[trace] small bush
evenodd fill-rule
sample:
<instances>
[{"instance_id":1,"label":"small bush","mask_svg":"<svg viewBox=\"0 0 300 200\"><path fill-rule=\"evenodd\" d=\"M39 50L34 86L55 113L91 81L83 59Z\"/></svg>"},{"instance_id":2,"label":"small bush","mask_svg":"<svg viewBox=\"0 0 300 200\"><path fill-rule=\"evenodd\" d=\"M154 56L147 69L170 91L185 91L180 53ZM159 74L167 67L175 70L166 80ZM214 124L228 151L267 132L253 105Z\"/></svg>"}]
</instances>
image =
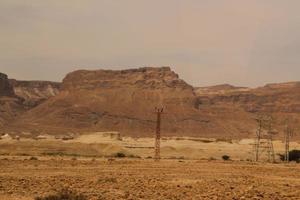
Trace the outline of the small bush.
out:
<instances>
[{"instance_id":1,"label":"small bush","mask_svg":"<svg viewBox=\"0 0 300 200\"><path fill-rule=\"evenodd\" d=\"M226 155L223 155L222 158L225 162L226 161L230 160L230 156Z\"/></svg>"},{"instance_id":2,"label":"small bush","mask_svg":"<svg viewBox=\"0 0 300 200\"><path fill-rule=\"evenodd\" d=\"M179 160L183 160L186 158L183 156L171 156L167 158L170 159Z\"/></svg>"},{"instance_id":3,"label":"small bush","mask_svg":"<svg viewBox=\"0 0 300 200\"><path fill-rule=\"evenodd\" d=\"M289 161L297 161L295 162L300 163L300 150L293 150L289 152ZM284 161L285 161L285 155L279 154L278 154L281 160Z\"/></svg>"},{"instance_id":4,"label":"small bush","mask_svg":"<svg viewBox=\"0 0 300 200\"><path fill-rule=\"evenodd\" d=\"M126 156L124 153L120 152L119 152L115 154L114 157L121 158L127 157Z\"/></svg>"},{"instance_id":5,"label":"small bush","mask_svg":"<svg viewBox=\"0 0 300 200\"><path fill-rule=\"evenodd\" d=\"M300 161L300 150L293 150L289 152L289 157L290 161L296 161L298 164Z\"/></svg>"},{"instance_id":6,"label":"small bush","mask_svg":"<svg viewBox=\"0 0 300 200\"><path fill-rule=\"evenodd\" d=\"M128 158L141 159L141 157L139 156L130 154L129 156L128 154Z\"/></svg>"},{"instance_id":7,"label":"small bush","mask_svg":"<svg viewBox=\"0 0 300 200\"><path fill-rule=\"evenodd\" d=\"M114 162L115 160L116 159L110 158L108 158L108 162Z\"/></svg>"},{"instance_id":8,"label":"small bush","mask_svg":"<svg viewBox=\"0 0 300 200\"><path fill-rule=\"evenodd\" d=\"M38 158L36 157L30 157L29 161L30 160L38 160Z\"/></svg>"},{"instance_id":9,"label":"small bush","mask_svg":"<svg viewBox=\"0 0 300 200\"><path fill-rule=\"evenodd\" d=\"M111 183L117 183L117 179L113 177L109 178L110 177L103 177L105 178L98 179L97 182L98 184Z\"/></svg>"},{"instance_id":10,"label":"small bush","mask_svg":"<svg viewBox=\"0 0 300 200\"><path fill-rule=\"evenodd\" d=\"M44 197L36 197L35 200L87 200L87 199L84 195L80 194L78 194L75 192L71 191L67 189L63 189L63 190L57 193L58 194L51 195Z\"/></svg>"},{"instance_id":11,"label":"small bush","mask_svg":"<svg viewBox=\"0 0 300 200\"><path fill-rule=\"evenodd\" d=\"M216 142L223 142L232 144L233 143L232 139L224 138L223 138L216 139Z\"/></svg>"},{"instance_id":12,"label":"small bush","mask_svg":"<svg viewBox=\"0 0 300 200\"><path fill-rule=\"evenodd\" d=\"M31 156L29 154L25 153L18 153L15 155L20 156Z\"/></svg>"},{"instance_id":13,"label":"small bush","mask_svg":"<svg viewBox=\"0 0 300 200\"><path fill-rule=\"evenodd\" d=\"M77 161L77 159L78 158L74 157L70 160L75 161Z\"/></svg>"},{"instance_id":14,"label":"small bush","mask_svg":"<svg viewBox=\"0 0 300 200\"><path fill-rule=\"evenodd\" d=\"M210 156L209 161L213 161L218 160L216 158L212 157L211 158Z\"/></svg>"}]
</instances>

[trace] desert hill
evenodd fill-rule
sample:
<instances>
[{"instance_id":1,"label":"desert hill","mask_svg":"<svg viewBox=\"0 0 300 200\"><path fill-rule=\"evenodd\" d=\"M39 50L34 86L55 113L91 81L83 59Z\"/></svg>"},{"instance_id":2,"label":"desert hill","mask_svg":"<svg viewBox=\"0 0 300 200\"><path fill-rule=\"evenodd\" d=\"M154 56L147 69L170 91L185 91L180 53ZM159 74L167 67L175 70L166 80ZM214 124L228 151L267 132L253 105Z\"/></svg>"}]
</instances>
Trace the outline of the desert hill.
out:
<instances>
[{"instance_id":1,"label":"desert hill","mask_svg":"<svg viewBox=\"0 0 300 200\"><path fill-rule=\"evenodd\" d=\"M240 107L244 109L248 112L255 113L259 112L268 113L288 113L299 114L300 110L300 82L291 82L289 83L285 83L267 84L266 86L257 88L243 88L235 87L228 89L211 89L212 87L197 89L196 88L196 92L200 102L205 102L209 105L225 105L236 106Z\"/></svg>"},{"instance_id":2,"label":"desert hill","mask_svg":"<svg viewBox=\"0 0 300 200\"><path fill-rule=\"evenodd\" d=\"M201 88L202 89L197 88L196 91L201 107L208 107L212 109L219 108L224 109L228 108L235 109L241 109L246 112L250 115L257 115L261 113L265 114L269 114L274 117L275 123L280 126L275 127L279 130L282 130L284 125L284 120L288 118L292 126L299 129L300 115L300 82L291 82L285 83L268 84L262 87L254 88L243 88L235 87L224 90L223 88L218 90L210 89L215 87Z\"/></svg>"},{"instance_id":3,"label":"desert hill","mask_svg":"<svg viewBox=\"0 0 300 200\"><path fill-rule=\"evenodd\" d=\"M238 138L253 137L256 126L254 117L261 113L268 113L273 115L276 120L276 129L281 130L286 117L293 117L293 125L299 124L300 114L300 87L299 82L276 84L269 84L263 87L255 88L237 87L226 84L216 86L195 88L179 78L179 76L168 67L154 68L148 67L139 69L119 70L97 70L93 71L81 70L69 73L64 79L62 83L42 82L22 82L13 80L7 81L11 84L2 88L13 88L12 96L23 103L15 103L20 106L31 105L20 111L4 128L8 131L14 133L25 131L34 134L48 133L53 134L73 133L78 134L88 132L117 131L124 135L139 137L152 136L155 129L155 118L154 107L165 107L162 126L164 135L169 136L191 136L225 138Z\"/></svg>"},{"instance_id":4,"label":"desert hill","mask_svg":"<svg viewBox=\"0 0 300 200\"><path fill-rule=\"evenodd\" d=\"M205 130L208 123L214 123L197 109L197 98L192 87L179 78L177 74L167 67L160 68L145 68L115 71L107 70L88 71L84 70L76 71L67 75L62 84L62 91L56 96L26 113L17 121L22 123L17 126L28 126L33 129L38 129L51 131L51 127L55 127L53 134L57 129L73 131L120 131L124 134L135 136L147 136L152 135L155 122L155 117L154 108L164 106L166 113L164 116L164 130L166 134L200 134L201 130Z\"/></svg>"},{"instance_id":5,"label":"desert hill","mask_svg":"<svg viewBox=\"0 0 300 200\"><path fill-rule=\"evenodd\" d=\"M0 119L0 127L6 127L8 126L21 115L27 111L38 105L52 96L55 96L59 91L60 83L49 82L43 81L19 81L12 79L8 79L8 76L6 74L0 73L0 114L1 112Z\"/></svg>"}]
</instances>

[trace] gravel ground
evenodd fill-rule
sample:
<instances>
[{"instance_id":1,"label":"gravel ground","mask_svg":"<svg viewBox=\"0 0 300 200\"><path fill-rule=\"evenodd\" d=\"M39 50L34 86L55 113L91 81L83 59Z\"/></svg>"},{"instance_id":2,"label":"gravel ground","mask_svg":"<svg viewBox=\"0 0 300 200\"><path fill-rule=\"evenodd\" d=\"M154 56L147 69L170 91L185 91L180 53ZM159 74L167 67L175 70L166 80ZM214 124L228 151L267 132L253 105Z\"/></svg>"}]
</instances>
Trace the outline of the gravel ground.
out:
<instances>
[{"instance_id":1,"label":"gravel ground","mask_svg":"<svg viewBox=\"0 0 300 200\"><path fill-rule=\"evenodd\" d=\"M294 164L285 165L283 164L256 164L243 162L197 161L192 161L164 160L160 162L155 162L151 160L129 160L123 159L110 161L89 159L81 160L77 160L69 158L61 159L57 159L40 158L37 160L27 160L23 158L9 158L0 160L0 199L7 200L32 200L36 197L44 196L56 193L64 188L69 188L69 189L85 195L89 200L112 199L179 199L177 200L188 199L262 199L282 200L300 199L300 165Z\"/></svg>"}]
</instances>

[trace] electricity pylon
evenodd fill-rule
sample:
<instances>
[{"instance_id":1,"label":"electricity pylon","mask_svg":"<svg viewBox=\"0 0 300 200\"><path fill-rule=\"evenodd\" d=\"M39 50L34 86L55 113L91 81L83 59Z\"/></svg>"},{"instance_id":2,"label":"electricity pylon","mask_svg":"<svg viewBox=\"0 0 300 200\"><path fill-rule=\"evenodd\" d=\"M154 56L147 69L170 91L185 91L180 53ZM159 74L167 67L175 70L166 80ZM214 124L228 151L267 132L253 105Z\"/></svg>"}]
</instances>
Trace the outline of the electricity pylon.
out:
<instances>
[{"instance_id":1,"label":"electricity pylon","mask_svg":"<svg viewBox=\"0 0 300 200\"><path fill-rule=\"evenodd\" d=\"M161 159L160 154L160 147L161 131L161 116L163 112L164 109L162 108L155 108L155 111L157 115L156 131L155 140L155 155L154 157L155 161L159 161Z\"/></svg>"},{"instance_id":2,"label":"electricity pylon","mask_svg":"<svg viewBox=\"0 0 300 200\"><path fill-rule=\"evenodd\" d=\"M277 132L273 130L273 118L270 116L260 116L254 120L258 121L257 122L256 140L255 141L255 162L258 162L261 154L264 152L267 152L269 162L275 162L275 155L273 143L273 135L277 134Z\"/></svg>"}]
</instances>

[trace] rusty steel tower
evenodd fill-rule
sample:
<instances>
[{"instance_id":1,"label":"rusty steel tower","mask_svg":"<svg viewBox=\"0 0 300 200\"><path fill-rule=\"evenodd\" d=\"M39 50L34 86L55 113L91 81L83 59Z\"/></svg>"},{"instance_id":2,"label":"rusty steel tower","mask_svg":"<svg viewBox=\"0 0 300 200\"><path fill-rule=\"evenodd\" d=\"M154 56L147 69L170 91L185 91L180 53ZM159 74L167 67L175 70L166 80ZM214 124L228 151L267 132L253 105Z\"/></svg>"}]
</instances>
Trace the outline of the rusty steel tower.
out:
<instances>
[{"instance_id":1,"label":"rusty steel tower","mask_svg":"<svg viewBox=\"0 0 300 200\"><path fill-rule=\"evenodd\" d=\"M155 152L154 159L155 161L159 161L161 157L160 156L160 147L161 131L161 116L164 110L163 108L155 108L155 112L157 115L156 127L155 144Z\"/></svg>"},{"instance_id":2,"label":"rusty steel tower","mask_svg":"<svg viewBox=\"0 0 300 200\"><path fill-rule=\"evenodd\" d=\"M267 154L268 162L275 162L275 154L273 144L273 136L277 134L277 131L273 130L273 125L272 127L273 122L273 118L270 116L266 115L262 115L255 119L257 121L257 125L256 138L254 146L255 148L255 162L258 162L261 155L265 153Z\"/></svg>"},{"instance_id":3,"label":"rusty steel tower","mask_svg":"<svg viewBox=\"0 0 300 200\"><path fill-rule=\"evenodd\" d=\"M289 124L288 119L285 122L285 158L284 156L285 162L289 162L289 156L290 146L290 142L291 138L293 135L294 130L293 129Z\"/></svg>"}]
</instances>

